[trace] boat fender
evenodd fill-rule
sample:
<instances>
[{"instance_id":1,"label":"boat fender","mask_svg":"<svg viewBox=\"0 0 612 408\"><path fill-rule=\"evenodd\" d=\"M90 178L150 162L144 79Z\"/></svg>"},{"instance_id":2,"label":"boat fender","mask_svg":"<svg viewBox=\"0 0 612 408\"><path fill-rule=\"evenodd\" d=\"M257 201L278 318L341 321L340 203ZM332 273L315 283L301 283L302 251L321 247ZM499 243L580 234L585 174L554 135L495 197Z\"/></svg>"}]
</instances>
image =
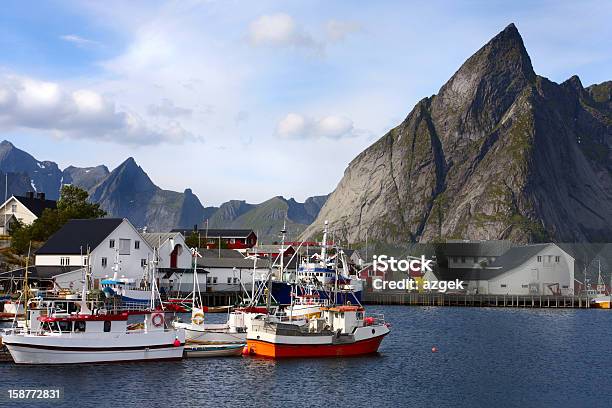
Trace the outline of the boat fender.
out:
<instances>
[{"instance_id":1,"label":"boat fender","mask_svg":"<svg viewBox=\"0 0 612 408\"><path fill-rule=\"evenodd\" d=\"M156 327L160 327L163 325L164 321L164 319L163 314L159 313L155 313L152 317L151 322L152 320L152 324Z\"/></svg>"},{"instance_id":2,"label":"boat fender","mask_svg":"<svg viewBox=\"0 0 612 408\"><path fill-rule=\"evenodd\" d=\"M175 337L175 339L173 343L174 348L175 347L179 347L181 344L180 339L179 341L178 337Z\"/></svg>"}]
</instances>

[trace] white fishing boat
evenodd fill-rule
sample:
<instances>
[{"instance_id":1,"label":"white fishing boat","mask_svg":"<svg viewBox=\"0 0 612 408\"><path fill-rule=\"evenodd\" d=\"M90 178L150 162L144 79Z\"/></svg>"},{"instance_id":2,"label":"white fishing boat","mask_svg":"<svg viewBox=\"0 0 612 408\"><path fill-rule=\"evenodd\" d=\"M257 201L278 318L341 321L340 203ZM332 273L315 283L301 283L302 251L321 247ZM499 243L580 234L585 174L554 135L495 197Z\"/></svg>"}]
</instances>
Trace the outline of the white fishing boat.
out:
<instances>
[{"instance_id":1,"label":"white fishing boat","mask_svg":"<svg viewBox=\"0 0 612 408\"><path fill-rule=\"evenodd\" d=\"M2 336L2 340L17 364L65 364L152 360L179 359L183 356L185 337L184 330L166 327L163 311L155 311L156 299L156 288L155 279L151 278L150 311L143 312L144 321L141 327L128 325L129 314L125 312L112 314L100 309L90 308L86 298L89 270L84 272L81 299L77 312L68 312L69 308L63 313L40 307L28 310L28 300L25 299L25 313L27 317L25 327L6 331ZM27 268L24 283L24 293L28 293L27 284Z\"/></svg>"},{"instance_id":2,"label":"white fishing boat","mask_svg":"<svg viewBox=\"0 0 612 408\"><path fill-rule=\"evenodd\" d=\"M138 283L135 279L127 278L124 276L119 276L121 269L118 252L116 251L115 261L112 268L113 274L112 278L107 277L100 282L100 286L102 291L107 298L119 298L124 304L137 306L140 304L148 304L150 297L150 289L146 286L149 279L146 273Z\"/></svg>"}]
</instances>

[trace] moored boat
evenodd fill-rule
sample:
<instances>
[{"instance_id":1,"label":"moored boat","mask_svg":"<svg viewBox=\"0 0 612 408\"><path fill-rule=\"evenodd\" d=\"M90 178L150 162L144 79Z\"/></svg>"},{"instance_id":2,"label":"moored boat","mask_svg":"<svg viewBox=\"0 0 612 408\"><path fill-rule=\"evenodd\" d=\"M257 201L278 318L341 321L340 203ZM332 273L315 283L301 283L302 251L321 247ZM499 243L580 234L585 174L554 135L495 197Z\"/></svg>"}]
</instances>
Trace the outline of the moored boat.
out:
<instances>
[{"instance_id":1,"label":"moored boat","mask_svg":"<svg viewBox=\"0 0 612 408\"><path fill-rule=\"evenodd\" d=\"M302 325L281 322L268 316L261 316L254 318L247 334L247 346L245 350L245 354L275 358L296 357L326 357L353 356L376 353L383 339L390 331L382 316L371 316L365 317L363 308L359 306L336 306L322 308L323 317L312 319Z\"/></svg>"},{"instance_id":2,"label":"moored boat","mask_svg":"<svg viewBox=\"0 0 612 408\"><path fill-rule=\"evenodd\" d=\"M185 356L188 358L217 357L237 356L241 355L244 347L246 343L236 343L234 344L208 344L204 345L198 344L189 344L185 346Z\"/></svg>"}]
</instances>

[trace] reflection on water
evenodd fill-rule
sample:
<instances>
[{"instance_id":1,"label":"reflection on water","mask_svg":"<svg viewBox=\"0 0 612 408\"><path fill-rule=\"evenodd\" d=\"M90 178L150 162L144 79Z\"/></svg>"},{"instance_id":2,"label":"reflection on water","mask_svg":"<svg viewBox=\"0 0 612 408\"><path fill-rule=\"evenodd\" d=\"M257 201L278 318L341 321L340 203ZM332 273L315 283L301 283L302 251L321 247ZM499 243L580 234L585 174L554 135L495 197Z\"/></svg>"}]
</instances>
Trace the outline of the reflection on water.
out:
<instances>
[{"instance_id":1,"label":"reflection on water","mask_svg":"<svg viewBox=\"0 0 612 408\"><path fill-rule=\"evenodd\" d=\"M610 406L612 391L612 359L611 355L612 313L604 310L494 309L385 306L368 308L372 312L382 312L392 325L392 332L383 342L379 355L342 359L310 359L274 360L246 357L184 360L179 362L115 364L51 367L0 365L3 393L9 388L41 385L65 387L65 401L51 406L93 406L116 407L128 405L183 407L239 405L260 406L362 406L370 404L380 406L591 406ZM222 321L225 315L209 315L210 321ZM439 352L431 353L434 345Z\"/></svg>"}]
</instances>

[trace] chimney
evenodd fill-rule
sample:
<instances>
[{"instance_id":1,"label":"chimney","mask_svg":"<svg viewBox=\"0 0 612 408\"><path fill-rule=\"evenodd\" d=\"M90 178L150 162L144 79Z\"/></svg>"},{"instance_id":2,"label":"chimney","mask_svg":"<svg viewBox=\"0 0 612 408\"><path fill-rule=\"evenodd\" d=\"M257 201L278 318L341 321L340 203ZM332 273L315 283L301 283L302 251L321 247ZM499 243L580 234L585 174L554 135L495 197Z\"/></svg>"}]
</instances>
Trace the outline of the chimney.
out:
<instances>
[{"instance_id":1,"label":"chimney","mask_svg":"<svg viewBox=\"0 0 612 408\"><path fill-rule=\"evenodd\" d=\"M43 192L38 192L36 195L37 199L42 200L44 201L45 199L45 193Z\"/></svg>"},{"instance_id":2,"label":"chimney","mask_svg":"<svg viewBox=\"0 0 612 408\"><path fill-rule=\"evenodd\" d=\"M30 199L34 198L34 192L32 191L28 191L25 196L27 197L25 198L30 198Z\"/></svg>"}]
</instances>

